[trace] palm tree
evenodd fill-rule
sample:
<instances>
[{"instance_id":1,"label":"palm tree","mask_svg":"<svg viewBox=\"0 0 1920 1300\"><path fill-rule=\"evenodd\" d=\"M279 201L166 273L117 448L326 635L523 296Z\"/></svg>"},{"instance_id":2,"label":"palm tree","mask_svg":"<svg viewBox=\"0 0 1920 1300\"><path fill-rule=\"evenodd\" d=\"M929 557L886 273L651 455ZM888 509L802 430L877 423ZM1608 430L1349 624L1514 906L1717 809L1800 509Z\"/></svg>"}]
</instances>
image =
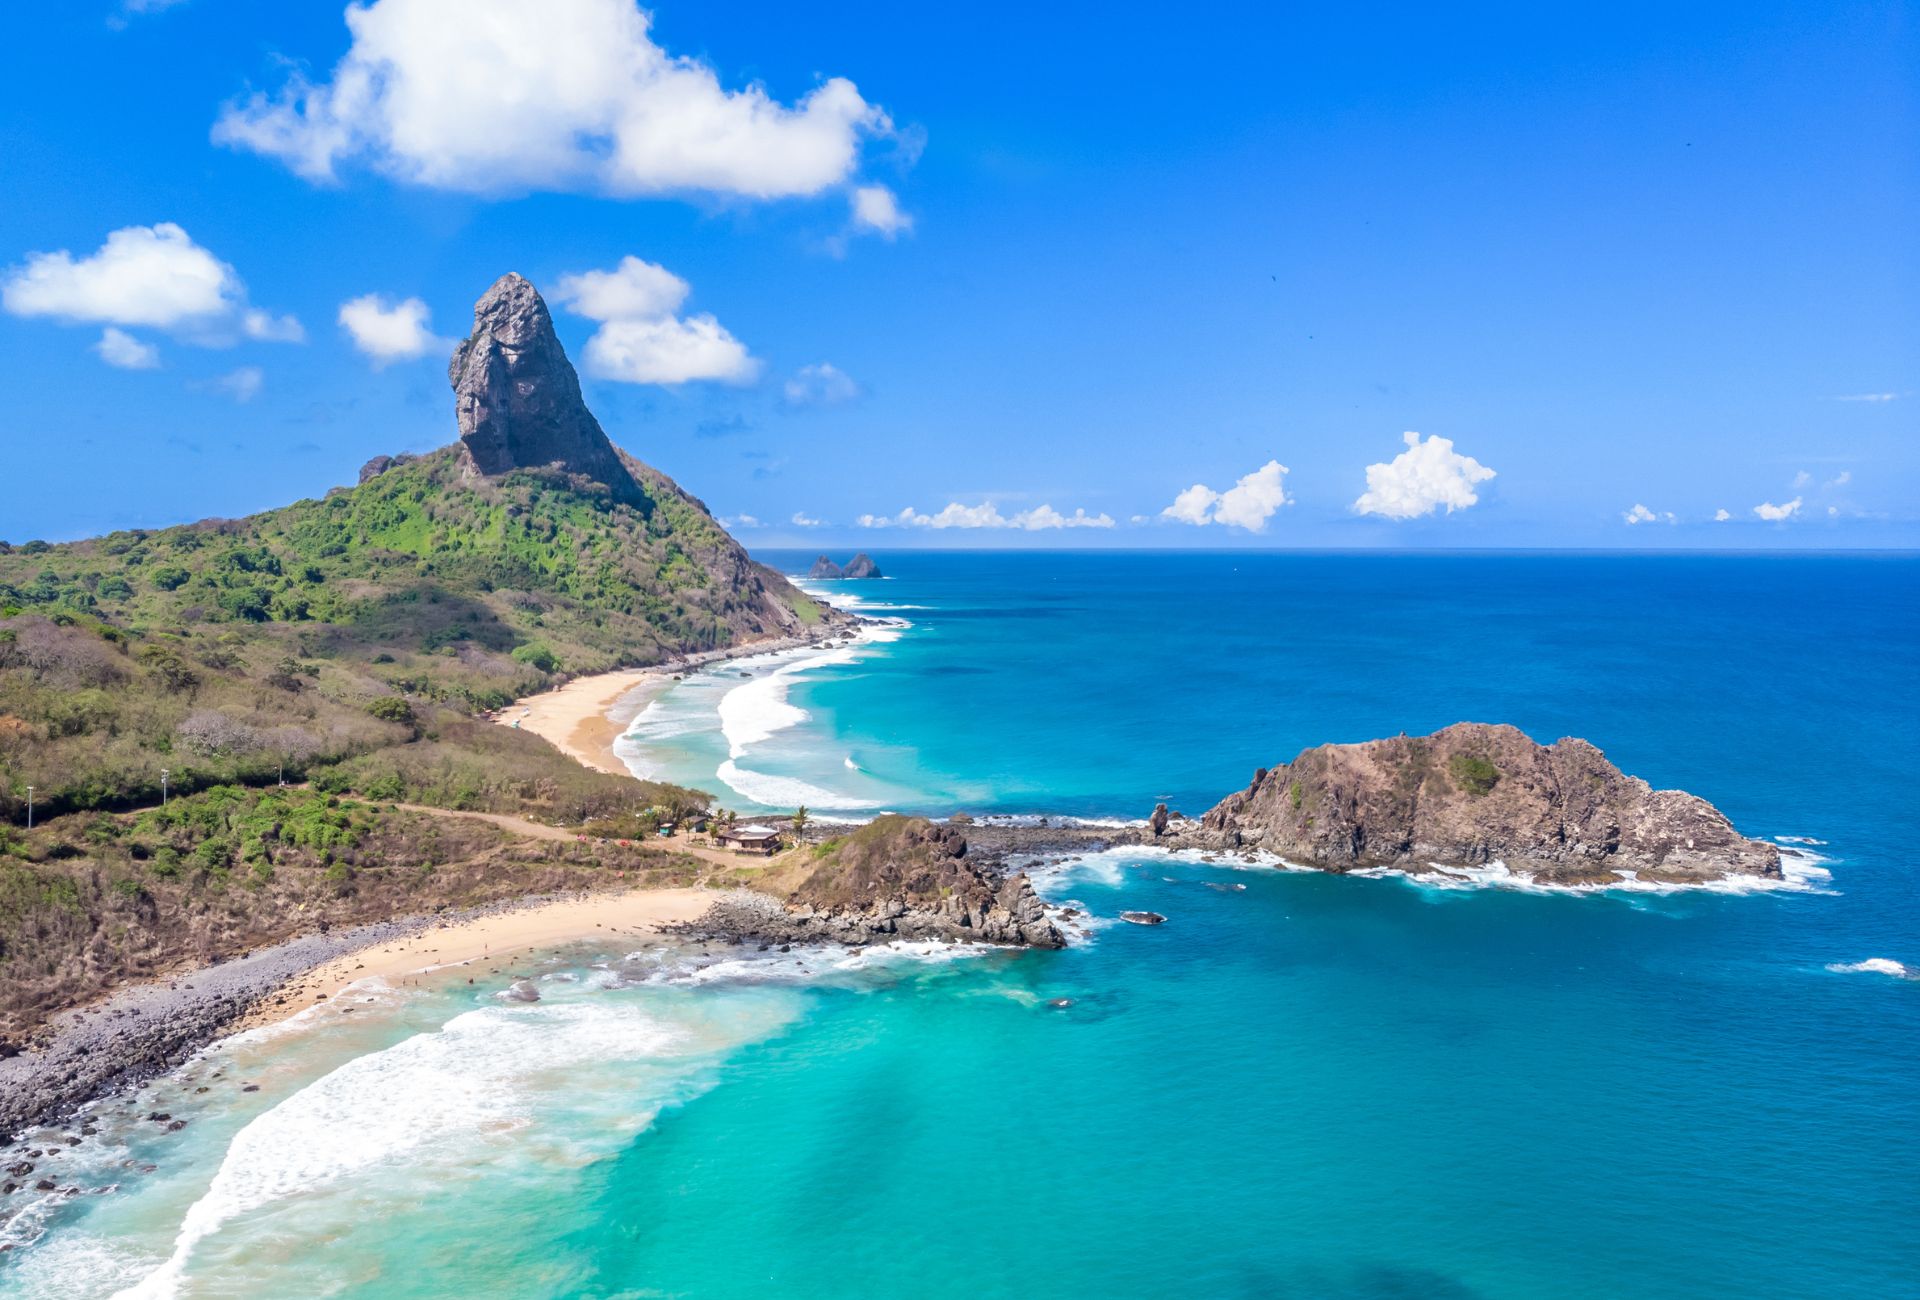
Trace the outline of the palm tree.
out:
<instances>
[{"instance_id":1,"label":"palm tree","mask_svg":"<svg viewBox=\"0 0 1920 1300\"><path fill-rule=\"evenodd\" d=\"M802 835L810 821L810 814L805 805L801 805L794 812L791 819L796 839Z\"/></svg>"}]
</instances>

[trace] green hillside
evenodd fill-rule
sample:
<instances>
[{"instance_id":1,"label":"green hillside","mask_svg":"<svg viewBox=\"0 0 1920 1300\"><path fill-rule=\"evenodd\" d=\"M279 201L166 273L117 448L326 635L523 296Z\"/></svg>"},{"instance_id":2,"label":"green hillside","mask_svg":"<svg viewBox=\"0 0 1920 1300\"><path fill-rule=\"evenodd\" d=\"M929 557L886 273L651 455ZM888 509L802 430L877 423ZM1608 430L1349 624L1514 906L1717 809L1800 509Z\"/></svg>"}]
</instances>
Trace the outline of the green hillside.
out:
<instances>
[{"instance_id":1,"label":"green hillside","mask_svg":"<svg viewBox=\"0 0 1920 1300\"><path fill-rule=\"evenodd\" d=\"M640 492L617 502L604 485L556 470L519 469L493 478L468 474L457 446L390 467L358 486L240 520L214 520L69 544L0 546L0 819L22 820L28 783L41 810L129 806L157 800L162 767L173 789L306 777L343 760L380 751L441 746L463 719L549 685L556 677L660 661L677 653L796 631L819 621L823 611L776 574L753 563L699 503L654 470L626 460ZM468 751L469 790L510 784L512 769L548 763ZM394 755L394 766L412 768L414 754Z\"/></svg>"}]
</instances>

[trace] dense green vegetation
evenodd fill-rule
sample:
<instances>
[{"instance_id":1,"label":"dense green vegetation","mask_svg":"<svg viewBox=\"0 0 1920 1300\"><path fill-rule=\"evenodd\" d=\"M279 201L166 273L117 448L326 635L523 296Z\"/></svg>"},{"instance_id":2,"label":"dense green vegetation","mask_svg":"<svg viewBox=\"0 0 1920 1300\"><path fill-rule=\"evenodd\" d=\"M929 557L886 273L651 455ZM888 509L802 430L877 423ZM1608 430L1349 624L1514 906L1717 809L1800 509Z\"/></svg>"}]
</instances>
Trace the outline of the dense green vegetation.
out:
<instances>
[{"instance_id":1,"label":"dense green vegetation","mask_svg":"<svg viewBox=\"0 0 1920 1300\"><path fill-rule=\"evenodd\" d=\"M1456 754L1449 760L1449 770L1455 781L1462 790L1476 797L1486 796L1499 781L1499 769L1486 759L1468 754Z\"/></svg>"},{"instance_id":2,"label":"dense green vegetation","mask_svg":"<svg viewBox=\"0 0 1920 1300\"><path fill-rule=\"evenodd\" d=\"M376 784L385 797L500 810L536 807L575 820L662 802L618 777L595 783L535 755L545 744L467 721L567 675L648 662L818 620L821 611L777 576L754 565L698 503L650 468L628 462L641 493L623 503L600 484L551 471L519 470L495 479L463 477L457 447L401 463L361 485L259 515L61 544L0 545L0 820L23 821L29 784L41 814L156 803L163 774L171 791L313 778L337 789Z\"/></svg>"}]
</instances>

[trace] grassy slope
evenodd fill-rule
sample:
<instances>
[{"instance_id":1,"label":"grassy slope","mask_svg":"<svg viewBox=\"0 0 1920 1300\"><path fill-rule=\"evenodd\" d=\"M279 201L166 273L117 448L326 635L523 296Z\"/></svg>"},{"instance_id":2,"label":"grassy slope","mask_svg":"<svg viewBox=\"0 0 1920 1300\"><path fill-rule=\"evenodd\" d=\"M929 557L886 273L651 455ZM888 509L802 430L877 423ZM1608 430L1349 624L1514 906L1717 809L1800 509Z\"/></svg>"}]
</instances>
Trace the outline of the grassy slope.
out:
<instances>
[{"instance_id":1,"label":"grassy slope","mask_svg":"<svg viewBox=\"0 0 1920 1300\"><path fill-rule=\"evenodd\" d=\"M142 804L157 796L163 766L177 790L226 781L256 782L435 737L441 753L480 736L457 719L549 685L557 675L596 671L788 631L819 621L822 611L775 574L753 564L700 505L652 469L630 465L645 494L640 506L613 503L600 486L536 470L467 481L452 447L397 467L361 486L258 515L50 547L32 543L0 553L0 820L22 820L26 784L46 811ZM507 754L494 739L467 755L468 767L528 762L531 745ZM407 708L375 701L404 696ZM480 782L500 786L497 770Z\"/></svg>"},{"instance_id":2,"label":"grassy slope","mask_svg":"<svg viewBox=\"0 0 1920 1300\"><path fill-rule=\"evenodd\" d=\"M451 447L400 465L362 485L254 516L56 545L0 546L0 979L12 993L0 1015L0 1038L21 1036L54 1009L90 998L120 980L274 941L310 928L617 880L615 868L678 881L698 864L607 842L534 844L489 827L392 810L387 800L528 815L556 825L706 805L700 793L585 769L536 737L474 716L566 676L802 629L831 616L744 553L702 506L653 469L627 462L641 493L634 504L615 503L603 486L544 470L467 480ZM23 833L29 783L39 826ZM158 812L163 769L173 800ZM270 790L283 777L310 790Z\"/></svg>"}]
</instances>

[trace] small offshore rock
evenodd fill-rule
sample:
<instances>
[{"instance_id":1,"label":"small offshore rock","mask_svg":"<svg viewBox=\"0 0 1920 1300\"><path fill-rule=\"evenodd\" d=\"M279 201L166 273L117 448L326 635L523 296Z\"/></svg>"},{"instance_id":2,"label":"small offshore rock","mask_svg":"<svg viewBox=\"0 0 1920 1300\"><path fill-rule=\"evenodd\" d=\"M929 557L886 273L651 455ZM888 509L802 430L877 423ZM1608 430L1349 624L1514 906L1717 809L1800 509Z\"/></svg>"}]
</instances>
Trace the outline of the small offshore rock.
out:
<instances>
[{"instance_id":1,"label":"small offshore rock","mask_svg":"<svg viewBox=\"0 0 1920 1300\"><path fill-rule=\"evenodd\" d=\"M1150 911L1127 910L1120 913L1120 919L1133 924L1150 926L1163 924L1167 919L1164 915Z\"/></svg>"}]
</instances>

